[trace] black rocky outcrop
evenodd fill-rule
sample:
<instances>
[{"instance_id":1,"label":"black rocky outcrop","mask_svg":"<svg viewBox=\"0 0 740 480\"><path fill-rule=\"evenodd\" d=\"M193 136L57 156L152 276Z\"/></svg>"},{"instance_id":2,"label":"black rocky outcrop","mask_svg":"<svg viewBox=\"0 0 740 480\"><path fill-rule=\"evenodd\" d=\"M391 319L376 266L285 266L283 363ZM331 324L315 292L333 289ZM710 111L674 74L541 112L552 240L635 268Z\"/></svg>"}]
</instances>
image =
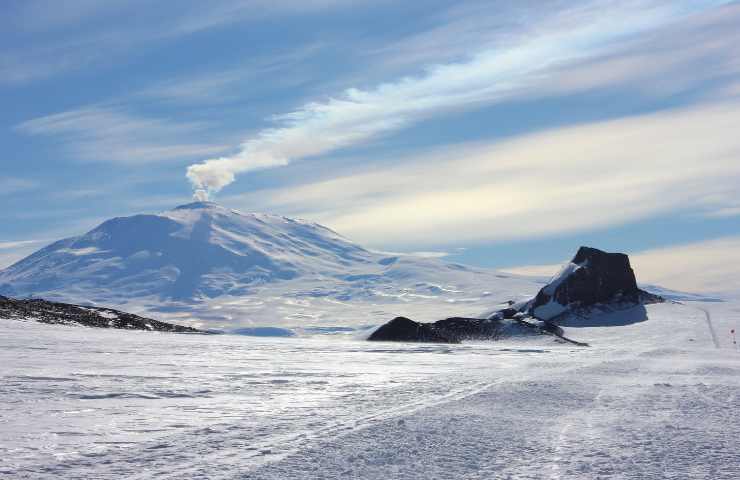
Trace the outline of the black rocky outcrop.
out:
<instances>
[{"instance_id":1,"label":"black rocky outcrop","mask_svg":"<svg viewBox=\"0 0 740 480\"><path fill-rule=\"evenodd\" d=\"M372 341L393 341L443 343L456 343L455 341L440 334L429 324L416 322L405 317L396 317L373 332L368 339Z\"/></svg>"},{"instance_id":2,"label":"black rocky outcrop","mask_svg":"<svg viewBox=\"0 0 740 480\"><path fill-rule=\"evenodd\" d=\"M376 330L368 339L372 341L396 341L419 342L450 343L458 343L464 340L472 340L491 339L499 335L502 324L494 320L460 317L454 317L441 320L431 323L419 323L404 317L397 317Z\"/></svg>"},{"instance_id":3,"label":"black rocky outcrop","mask_svg":"<svg viewBox=\"0 0 740 480\"><path fill-rule=\"evenodd\" d=\"M512 334L537 335L551 335L557 337L563 341L579 345L586 345L564 337L561 329L555 325L537 321L527 321L523 315L518 315L514 318L506 319L500 316L485 319L461 317L453 317L430 323L419 323L404 317L397 317L377 329L367 340L374 341L388 341L434 343L459 343L465 340L494 340Z\"/></svg>"},{"instance_id":4,"label":"black rocky outcrop","mask_svg":"<svg viewBox=\"0 0 740 480\"><path fill-rule=\"evenodd\" d=\"M635 275L627 255L622 253L610 253L590 247L580 247L575 256L558 277L541 289L533 300L527 306L526 313L543 320L553 320L555 316L561 316L576 311L580 311L596 305L615 304L640 304L662 302L662 298L644 291L638 288ZM553 303L559 307L555 309L541 308Z\"/></svg>"},{"instance_id":5,"label":"black rocky outcrop","mask_svg":"<svg viewBox=\"0 0 740 480\"><path fill-rule=\"evenodd\" d=\"M0 318L17 319L32 319L42 323L76 325L91 327L183 333L206 333L194 328L163 322L108 308L82 306L38 299L16 299L0 296Z\"/></svg>"}]
</instances>

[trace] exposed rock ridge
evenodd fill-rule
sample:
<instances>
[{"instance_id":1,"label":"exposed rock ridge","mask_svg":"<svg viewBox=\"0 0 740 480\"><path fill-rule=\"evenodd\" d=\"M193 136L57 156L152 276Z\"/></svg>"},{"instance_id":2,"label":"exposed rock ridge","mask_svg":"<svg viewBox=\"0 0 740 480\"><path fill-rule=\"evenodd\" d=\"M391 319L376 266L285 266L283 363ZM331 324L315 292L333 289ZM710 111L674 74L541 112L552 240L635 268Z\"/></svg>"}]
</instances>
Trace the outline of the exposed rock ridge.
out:
<instances>
[{"instance_id":1,"label":"exposed rock ridge","mask_svg":"<svg viewBox=\"0 0 740 480\"><path fill-rule=\"evenodd\" d=\"M185 333L206 333L194 328L163 322L108 308L82 306L36 299L16 299L0 296L0 318L17 319L29 319L48 324L57 324L78 325L90 327Z\"/></svg>"}]
</instances>

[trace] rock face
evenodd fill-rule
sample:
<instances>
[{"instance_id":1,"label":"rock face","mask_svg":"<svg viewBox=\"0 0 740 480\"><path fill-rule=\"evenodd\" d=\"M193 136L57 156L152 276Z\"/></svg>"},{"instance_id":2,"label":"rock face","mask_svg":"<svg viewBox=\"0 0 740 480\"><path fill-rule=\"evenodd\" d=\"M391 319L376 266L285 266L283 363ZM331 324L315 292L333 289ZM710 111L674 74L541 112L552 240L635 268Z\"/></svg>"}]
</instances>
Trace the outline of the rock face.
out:
<instances>
[{"instance_id":1,"label":"rock face","mask_svg":"<svg viewBox=\"0 0 740 480\"><path fill-rule=\"evenodd\" d=\"M42 323L76 325L91 327L183 333L206 333L194 328L162 322L128 313L112 309L97 307L86 307L37 299L23 300L18 300L0 296L0 318L15 319L31 319Z\"/></svg>"},{"instance_id":2,"label":"rock face","mask_svg":"<svg viewBox=\"0 0 740 480\"><path fill-rule=\"evenodd\" d=\"M541 320L550 320L574 310L587 308L598 304L621 303L651 303L663 300L659 297L639 289L627 255L620 253L609 253L590 247L580 247L574 258L555 276L549 284L542 288L527 308L527 313Z\"/></svg>"}]
</instances>

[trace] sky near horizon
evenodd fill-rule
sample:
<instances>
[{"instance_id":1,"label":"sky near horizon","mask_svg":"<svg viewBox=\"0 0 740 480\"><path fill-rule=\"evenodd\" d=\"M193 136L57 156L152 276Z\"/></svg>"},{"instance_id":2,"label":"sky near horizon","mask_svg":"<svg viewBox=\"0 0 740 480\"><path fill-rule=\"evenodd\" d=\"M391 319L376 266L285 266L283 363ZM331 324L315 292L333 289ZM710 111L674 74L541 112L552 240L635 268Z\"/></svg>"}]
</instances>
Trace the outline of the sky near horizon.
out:
<instances>
[{"instance_id":1,"label":"sky near horizon","mask_svg":"<svg viewBox=\"0 0 740 480\"><path fill-rule=\"evenodd\" d=\"M383 250L436 252L460 263L546 274L583 244L632 254L639 279L671 288L701 292L740 292L740 9L738 1L597 0L479 1L304 0L108 1L7 0L0 18L0 166L0 269L56 239L81 234L109 217L163 211L197 198L209 198L232 208L302 217L325 224L364 246Z\"/></svg>"}]
</instances>

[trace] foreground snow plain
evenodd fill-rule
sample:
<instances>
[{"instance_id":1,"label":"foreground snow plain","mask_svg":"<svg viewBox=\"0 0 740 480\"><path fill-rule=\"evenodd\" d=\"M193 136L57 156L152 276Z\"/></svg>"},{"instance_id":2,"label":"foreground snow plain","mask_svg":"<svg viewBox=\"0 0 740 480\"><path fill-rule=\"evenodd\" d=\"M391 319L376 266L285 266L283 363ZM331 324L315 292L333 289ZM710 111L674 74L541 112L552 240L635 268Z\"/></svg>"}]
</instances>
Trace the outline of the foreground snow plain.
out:
<instances>
[{"instance_id":1,"label":"foreground snow plain","mask_svg":"<svg viewBox=\"0 0 740 480\"><path fill-rule=\"evenodd\" d=\"M687 478L728 479L740 476L740 355L727 335L740 319L740 302L689 302L685 305L669 303L612 315L603 322L622 326L566 327L568 336L592 343L588 349L554 343L547 337L455 345L430 345L363 342L356 334L266 338L225 335L184 335L98 330L0 319L0 478L202 478L206 479L462 478L466 479L615 478Z\"/></svg>"}]
</instances>

